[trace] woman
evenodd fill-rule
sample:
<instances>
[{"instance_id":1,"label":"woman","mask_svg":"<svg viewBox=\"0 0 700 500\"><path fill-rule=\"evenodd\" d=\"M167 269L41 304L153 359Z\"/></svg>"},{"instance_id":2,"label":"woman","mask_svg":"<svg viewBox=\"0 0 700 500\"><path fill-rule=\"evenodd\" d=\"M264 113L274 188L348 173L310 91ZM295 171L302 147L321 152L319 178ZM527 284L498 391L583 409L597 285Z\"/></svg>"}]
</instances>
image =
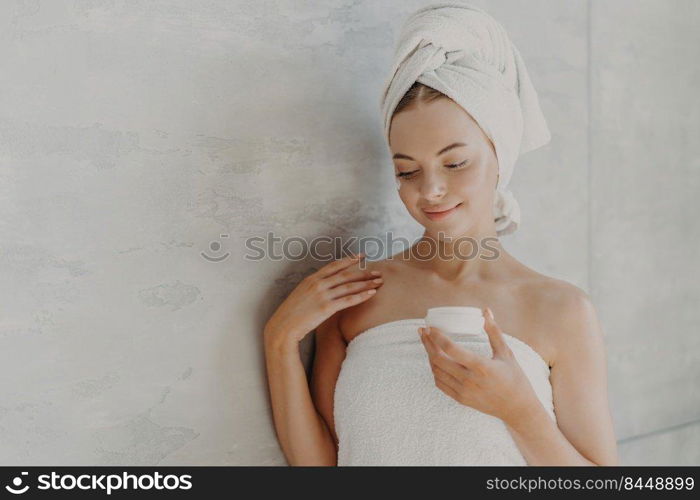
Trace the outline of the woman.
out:
<instances>
[{"instance_id":1,"label":"woman","mask_svg":"<svg viewBox=\"0 0 700 500\"><path fill-rule=\"evenodd\" d=\"M602 331L588 295L570 283L542 275L519 262L502 247L498 237L518 229L518 204L506 188L517 155L544 145L551 138L522 60L500 25L483 11L465 4L444 3L419 9L403 26L390 79L385 86L382 104L386 137L393 157L399 196L414 219L426 228L421 239L410 248L381 262L360 262L361 256L340 259L305 278L269 319L264 332L267 369L277 436L291 465L617 465L616 442L608 406L605 350ZM477 349L434 328L422 328L428 307L469 305L483 308L487 342ZM298 352L298 342L315 329L316 347L310 387Z\"/></svg>"}]
</instances>

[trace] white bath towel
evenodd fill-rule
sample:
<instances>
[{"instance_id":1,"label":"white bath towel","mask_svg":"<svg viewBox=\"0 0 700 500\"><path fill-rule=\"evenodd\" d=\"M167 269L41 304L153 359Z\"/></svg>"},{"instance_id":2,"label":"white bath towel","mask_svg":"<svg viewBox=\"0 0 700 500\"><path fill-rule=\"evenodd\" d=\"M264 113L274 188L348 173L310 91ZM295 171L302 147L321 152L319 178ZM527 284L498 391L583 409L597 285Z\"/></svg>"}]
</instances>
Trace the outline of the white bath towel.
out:
<instances>
[{"instance_id":1,"label":"white bath towel","mask_svg":"<svg viewBox=\"0 0 700 500\"><path fill-rule=\"evenodd\" d=\"M540 107L538 98L520 54L509 38L503 26L481 9L462 2L442 2L419 9L404 22L399 34L392 67L383 89L381 100L385 136L388 145L391 117L398 103L410 87L417 81L437 90L448 96L468 112L494 144L499 166L499 175L494 204L494 218L498 236L513 233L520 223L520 209L512 193L507 188L515 162L520 154L539 148L550 141L551 135Z\"/></svg>"},{"instance_id":2,"label":"white bath towel","mask_svg":"<svg viewBox=\"0 0 700 500\"><path fill-rule=\"evenodd\" d=\"M424 319L404 319L383 324L366 330L349 343L336 384L334 399L334 421L339 442L338 465L528 465L502 420L455 401L436 387L427 354L416 329L426 325ZM534 349L519 339L505 334L506 341L517 359L539 399L551 417L556 423L548 365ZM482 331L480 341L467 340L466 336L448 334L453 340L481 355L491 357L492 351L487 334Z\"/></svg>"}]
</instances>

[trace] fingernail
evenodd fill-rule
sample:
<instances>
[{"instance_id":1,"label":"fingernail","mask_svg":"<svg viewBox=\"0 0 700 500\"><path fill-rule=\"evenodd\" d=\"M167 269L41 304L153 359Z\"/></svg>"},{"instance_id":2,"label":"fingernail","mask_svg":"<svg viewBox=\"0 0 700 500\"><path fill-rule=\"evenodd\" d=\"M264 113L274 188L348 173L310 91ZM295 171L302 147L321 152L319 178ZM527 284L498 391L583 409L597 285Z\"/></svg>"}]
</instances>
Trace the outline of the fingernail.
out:
<instances>
[{"instance_id":1,"label":"fingernail","mask_svg":"<svg viewBox=\"0 0 700 500\"><path fill-rule=\"evenodd\" d=\"M371 274L377 276L381 275L381 272L379 271L373 270L375 271L371 271Z\"/></svg>"},{"instance_id":2,"label":"fingernail","mask_svg":"<svg viewBox=\"0 0 700 500\"><path fill-rule=\"evenodd\" d=\"M494 318L494 315L490 308L487 308L488 313L490 317L493 321Z\"/></svg>"}]
</instances>

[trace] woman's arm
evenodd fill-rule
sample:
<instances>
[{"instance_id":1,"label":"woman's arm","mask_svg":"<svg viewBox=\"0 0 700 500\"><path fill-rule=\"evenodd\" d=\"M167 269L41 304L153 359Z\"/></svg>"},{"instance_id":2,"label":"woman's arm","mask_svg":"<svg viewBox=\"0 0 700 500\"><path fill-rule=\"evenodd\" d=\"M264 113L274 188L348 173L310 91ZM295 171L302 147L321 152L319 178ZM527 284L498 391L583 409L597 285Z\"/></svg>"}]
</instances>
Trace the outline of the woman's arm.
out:
<instances>
[{"instance_id":1,"label":"woman's arm","mask_svg":"<svg viewBox=\"0 0 700 500\"><path fill-rule=\"evenodd\" d=\"M365 255L361 253L329 263L303 279L279 307L268 321L264 329L264 345L274 424L283 451L291 465L335 465L337 460L335 440L323 418L314 405L299 350L299 342L312 330L323 332L336 321L335 315L340 311L371 299L383 280L376 281L377 271L354 268ZM344 357L344 346L341 357L337 342L330 343L321 341L321 347L330 346L334 356L322 354L321 359L335 359L339 365Z\"/></svg>"},{"instance_id":2,"label":"woman's arm","mask_svg":"<svg viewBox=\"0 0 700 500\"><path fill-rule=\"evenodd\" d=\"M315 351L311 381L311 394L316 407L324 419L333 438L335 449L338 450L338 439L335 428L334 413L334 399L335 389L342 364L345 358L347 346L339 326L339 313L317 327L315 339Z\"/></svg>"},{"instance_id":3,"label":"woman's arm","mask_svg":"<svg viewBox=\"0 0 700 500\"><path fill-rule=\"evenodd\" d=\"M607 369L604 336L594 308L587 294L576 287L560 296L556 304L549 301L549 312L542 312L552 323L556 348L556 356L550 376L553 392L554 406L557 422L552 420L541 405L532 405L532 411L507 424L510 432L529 465L618 465L617 445L608 404Z\"/></svg>"},{"instance_id":4,"label":"woman's arm","mask_svg":"<svg viewBox=\"0 0 700 500\"><path fill-rule=\"evenodd\" d=\"M298 343L292 335L282 335L267 327L264 335L267 373L270 390L274 422L279 442L290 465L335 465L337 459L335 442L326 424L314 405L311 396L304 366L301 360Z\"/></svg>"}]
</instances>

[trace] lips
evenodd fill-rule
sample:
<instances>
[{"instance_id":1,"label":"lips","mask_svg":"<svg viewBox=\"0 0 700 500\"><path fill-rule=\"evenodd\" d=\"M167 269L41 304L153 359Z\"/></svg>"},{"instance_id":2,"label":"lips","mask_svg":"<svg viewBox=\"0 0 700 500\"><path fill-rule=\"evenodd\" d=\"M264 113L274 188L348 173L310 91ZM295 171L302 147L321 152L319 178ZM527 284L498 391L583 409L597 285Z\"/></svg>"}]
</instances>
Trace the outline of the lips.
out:
<instances>
[{"instance_id":1,"label":"lips","mask_svg":"<svg viewBox=\"0 0 700 500\"><path fill-rule=\"evenodd\" d=\"M456 205L455 206L442 208L438 208L429 210L424 209L425 212L428 213L439 213L447 211L455 207Z\"/></svg>"},{"instance_id":2,"label":"lips","mask_svg":"<svg viewBox=\"0 0 700 500\"><path fill-rule=\"evenodd\" d=\"M429 210L423 209L426 216L432 220L438 220L443 219L449 216L455 212L458 207L462 205L462 202L452 207L441 207L433 208Z\"/></svg>"}]
</instances>

